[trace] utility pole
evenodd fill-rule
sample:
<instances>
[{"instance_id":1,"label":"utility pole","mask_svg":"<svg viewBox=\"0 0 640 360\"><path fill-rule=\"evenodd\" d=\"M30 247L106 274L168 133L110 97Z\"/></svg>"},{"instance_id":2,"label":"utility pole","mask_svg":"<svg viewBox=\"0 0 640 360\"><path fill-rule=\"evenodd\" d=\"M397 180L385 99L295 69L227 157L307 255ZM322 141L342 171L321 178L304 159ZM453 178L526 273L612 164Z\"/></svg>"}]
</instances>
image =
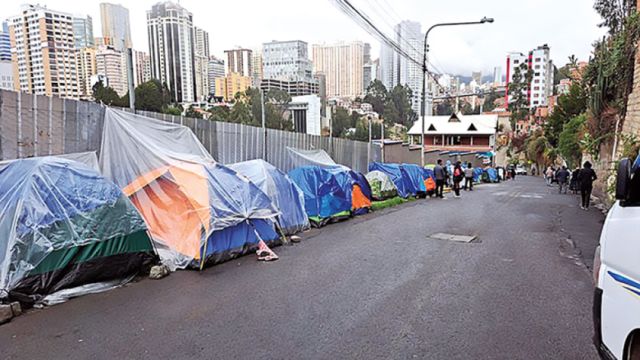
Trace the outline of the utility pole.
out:
<instances>
[{"instance_id":1,"label":"utility pole","mask_svg":"<svg viewBox=\"0 0 640 360\"><path fill-rule=\"evenodd\" d=\"M372 135L372 131L371 116L368 116L369 133L369 137L367 153L367 168L371 160L371 149Z\"/></svg>"},{"instance_id":2,"label":"utility pole","mask_svg":"<svg viewBox=\"0 0 640 360\"><path fill-rule=\"evenodd\" d=\"M385 161L385 155L384 151L385 143L385 136L384 132L385 130L384 119L382 119L381 128L381 162L384 163Z\"/></svg>"},{"instance_id":3,"label":"utility pole","mask_svg":"<svg viewBox=\"0 0 640 360\"><path fill-rule=\"evenodd\" d=\"M262 122L263 138L263 156L262 156L265 161L267 161L267 135L266 124L265 111L264 90L260 90L261 100L261 118Z\"/></svg>"}]
</instances>

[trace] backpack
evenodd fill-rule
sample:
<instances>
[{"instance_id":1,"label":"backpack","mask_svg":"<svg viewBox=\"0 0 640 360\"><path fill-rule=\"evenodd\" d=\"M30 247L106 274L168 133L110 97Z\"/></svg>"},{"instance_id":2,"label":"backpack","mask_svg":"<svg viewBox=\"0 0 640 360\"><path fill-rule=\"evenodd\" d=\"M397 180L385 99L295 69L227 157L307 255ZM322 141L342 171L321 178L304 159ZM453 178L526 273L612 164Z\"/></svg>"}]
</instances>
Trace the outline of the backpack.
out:
<instances>
[{"instance_id":1,"label":"backpack","mask_svg":"<svg viewBox=\"0 0 640 360\"><path fill-rule=\"evenodd\" d=\"M456 168L454 171L454 177L458 178L462 176L462 173L460 168Z\"/></svg>"}]
</instances>

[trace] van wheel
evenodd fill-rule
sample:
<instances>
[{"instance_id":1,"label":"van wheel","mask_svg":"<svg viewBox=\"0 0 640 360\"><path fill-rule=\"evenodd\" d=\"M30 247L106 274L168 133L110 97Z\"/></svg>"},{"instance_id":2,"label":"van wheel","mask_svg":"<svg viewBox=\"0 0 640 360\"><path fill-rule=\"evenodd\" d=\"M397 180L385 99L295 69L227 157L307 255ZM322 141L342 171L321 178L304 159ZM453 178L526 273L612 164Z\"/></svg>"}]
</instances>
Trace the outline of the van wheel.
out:
<instances>
[{"instance_id":1,"label":"van wheel","mask_svg":"<svg viewBox=\"0 0 640 360\"><path fill-rule=\"evenodd\" d=\"M626 357L627 360L640 360L640 337L638 331L634 331L631 335L627 343L627 347L625 352L627 356Z\"/></svg>"}]
</instances>

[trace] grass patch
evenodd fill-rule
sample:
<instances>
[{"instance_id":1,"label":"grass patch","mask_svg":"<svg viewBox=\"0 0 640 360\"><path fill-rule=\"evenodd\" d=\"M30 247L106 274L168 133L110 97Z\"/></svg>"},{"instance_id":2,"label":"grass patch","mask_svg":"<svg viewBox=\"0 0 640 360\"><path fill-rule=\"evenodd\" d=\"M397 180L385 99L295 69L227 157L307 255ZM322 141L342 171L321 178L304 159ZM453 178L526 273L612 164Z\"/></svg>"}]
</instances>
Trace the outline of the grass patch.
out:
<instances>
[{"instance_id":1,"label":"grass patch","mask_svg":"<svg viewBox=\"0 0 640 360\"><path fill-rule=\"evenodd\" d=\"M371 210L374 211L378 211L387 208L396 206L404 203L407 202L415 200L416 199L411 198L407 199L404 199L400 197L395 197L393 198L381 201L373 201L372 203Z\"/></svg>"}]
</instances>

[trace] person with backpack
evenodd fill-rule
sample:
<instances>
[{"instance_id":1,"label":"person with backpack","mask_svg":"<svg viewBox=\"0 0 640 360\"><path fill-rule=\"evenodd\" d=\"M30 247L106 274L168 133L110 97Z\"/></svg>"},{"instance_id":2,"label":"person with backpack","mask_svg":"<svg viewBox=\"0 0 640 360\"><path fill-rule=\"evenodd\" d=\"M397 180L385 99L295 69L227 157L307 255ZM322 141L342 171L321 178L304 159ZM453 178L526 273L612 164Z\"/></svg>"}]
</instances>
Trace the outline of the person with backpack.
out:
<instances>
[{"instance_id":1,"label":"person with backpack","mask_svg":"<svg viewBox=\"0 0 640 360\"><path fill-rule=\"evenodd\" d=\"M466 167L464 170L465 181L464 186L464 190L467 191L473 191L473 175L474 171L471 163L469 162L468 162Z\"/></svg>"},{"instance_id":2,"label":"person with backpack","mask_svg":"<svg viewBox=\"0 0 640 360\"><path fill-rule=\"evenodd\" d=\"M590 198L593 187L593 182L598 179L595 172L592 168L592 164L588 161L586 161L583 166L579 173L578 178L579 181L582 201L581 205L581 209L588 210L590 203Z\"/></svg>"},{"instance_id":3,"label":"person with backpack","mask_svg":"<svg viewBox=\"0 0 640 360\"><path fill-rule=\"evenodd\" d=\"M580 168L578 166L572 173L570 183L570 189L573 193L575 195L579 193L580 191L580 187L578 179L579 177Z\"/></svg>"},{"instance_id":4,"label":"person with backpack","mask_svg":"<svg viewBox=\"0 0 640 360\"><path fill-rule=\"evenodd\" d=\"M561 194L563 190L566 195L567 193L567 188L570 175L571 175L567 169L565 165L562 168L558 170L555 176L559 184L559 194Z\"/></svg>"},{"instance_id":5,"label":"person with backpack","mask_svg":"<svg viewBox=\"0 0 640 360\"><path fill-rule=\"evenodd\" d=\"M460 184L462 181L464 177L464 172L461 166L461 162L459 160L455 165L453 171L452 177L453 183L453 189L455 194L454 197L456 198L460 198Z\"/></svg>"},{"instance_id":6,"label":"person with backpack","mask_svg":"<svg viewBox=\"0 0 640 360\"><path fill-rule=\"evenodd\" d=\"M444 198L443 194L445 181L446 181L446 171L442 165L442 160L438 158L436 166L434 168L434 174L436 182L436 197L443 198Z\"/></svg>"}]
</instances>

